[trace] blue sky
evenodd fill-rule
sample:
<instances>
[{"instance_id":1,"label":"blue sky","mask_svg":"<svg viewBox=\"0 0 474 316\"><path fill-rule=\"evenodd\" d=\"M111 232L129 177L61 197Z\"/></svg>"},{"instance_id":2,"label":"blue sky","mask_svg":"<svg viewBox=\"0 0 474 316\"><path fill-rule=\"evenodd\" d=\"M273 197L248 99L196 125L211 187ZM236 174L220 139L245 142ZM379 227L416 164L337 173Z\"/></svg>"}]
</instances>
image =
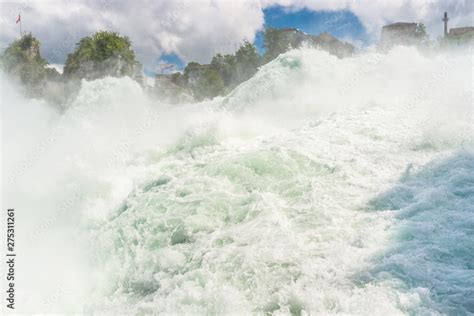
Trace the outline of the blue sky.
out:
<instances>
[{"instance_id":1,"label":"blue sky","mask_svg":"<svg viewBox=\"0 0 474 316\"><path fill-rule=\"evenodd\" d=\"M367 44L369 40L369 36L367 35L363 26L356 16L349 11L342 10L336 11L312 11L304 9L296 11L279 6L274 6L264 10L265 20L265 27L270 27L281 28L288 27L297 28L309 34L317 35L323 32L327 32L341 39L349 38ZM263 53L263 38L260 31L255 41L256 46Z\"/></svg>"},{"instance_id":2,"label":"blue sky","mask_svg":"<svg viewBox=\"0 0 474 316\"><path fill-rule=\"evenodd\" d=\"M349 11L342 10L336 11L326 11L294 10L278 6L274 6L264 9L265 27L270 27L281 28L288 27L297 28L306 33L317 35L323 32L327 32L341 39L350 39L365 44L369 44L369 37L360 21L354 14ZM157 62L157 69L160 69L159 64L164 63L176 64L176 69L182 69L187 65L175 54L167 54L161 55ZM264 52L262 32L257 32L254 43L261 54ZM152 75L154 71L146 70L147 75Z\"/></svg>"},{"instance_id":3,"label":"blue sky","mask_svg":"<svg viewBox=\"0 0 474 316\"><path fill-rule=\"evenodd\" d=\"M174 65L174 67L173 68L169 70L169 72L173 72L176 70L183 70L186 65L176 54L172 53L173 54L162 54L158 60L157 61L156 65L156 69L152 70L145 67L144 71L147 76L154 76L157 72L159 73L163 68L168 66L169 65Z\"/></svg>"}]
</instances>

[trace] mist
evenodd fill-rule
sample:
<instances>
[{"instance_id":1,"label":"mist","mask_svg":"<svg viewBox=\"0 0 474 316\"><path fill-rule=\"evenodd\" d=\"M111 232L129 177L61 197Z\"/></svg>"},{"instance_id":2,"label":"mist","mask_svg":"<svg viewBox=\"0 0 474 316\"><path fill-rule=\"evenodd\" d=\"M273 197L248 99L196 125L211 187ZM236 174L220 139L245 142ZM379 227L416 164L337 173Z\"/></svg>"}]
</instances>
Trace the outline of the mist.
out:
<instances>
[{"instance_id":1,"label":"mist","mask_svg":"<svg viewBox=\"0 0 474 316\"><path fill-rule=\"evenodd\" d=\"M473 313L474 276L467 255L473 248L472 219L474 168L474 117L472 89L472 51L429 53L406 47L397 47L386 53L371 50L342 60L320 50L305 48L289 51L259 69L257 73L226 96L198 103L170 105L146 92L138 83L127 77L83 81L76 97L62 110L41 100L26 98L5 74L1 75L2 137L2 209L13 207L17 210L17 309L19 313L203 314L404 313ZM452 245L463 231L458 248L432 244L430 235L421 234L419 226L436 227L438 222L446 228L438 231L441 242ZM383 267L407 262L433 270L425 274ZM446 225L450 215L442 210L453 209L465 220ZM429 209L418 217L406 216L422 203ZM402 236L410 224L416 242ZM421 253L414 262L412 249ZM441 249L439 256L433 255L433 247ZM393 248L398 256L390 258ZM443 278L451 270L450 280ZM436 193L436 199L426 197Z\"/></svg>"}]
</instances>

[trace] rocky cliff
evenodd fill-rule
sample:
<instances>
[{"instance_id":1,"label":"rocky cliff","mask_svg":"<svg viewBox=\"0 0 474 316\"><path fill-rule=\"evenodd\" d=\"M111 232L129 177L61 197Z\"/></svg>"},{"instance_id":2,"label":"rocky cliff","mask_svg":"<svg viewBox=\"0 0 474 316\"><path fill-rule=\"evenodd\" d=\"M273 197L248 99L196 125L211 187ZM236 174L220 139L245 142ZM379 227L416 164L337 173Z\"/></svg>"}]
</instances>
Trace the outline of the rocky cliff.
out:
<instances>
[{"instance_id":1,"label":"rocky cliff","mask_svg":"<svg viewBox=\"0 0 474 316\"><path fill-rule=\"evenodd\" d=\"M55 69L49 68L46 60L41 57L40 50L40 42L30 33L24 35L19 39L15 40L4 52L0 58L0 65L3 71L11 76L14 80L18 80L22 84L25 89L26 94L32 97L49 97L56 99L59 97L55 91L50 91L50 87L55 86L54 82L60 82L61 75Z\"/></svg>"}]
</instances>

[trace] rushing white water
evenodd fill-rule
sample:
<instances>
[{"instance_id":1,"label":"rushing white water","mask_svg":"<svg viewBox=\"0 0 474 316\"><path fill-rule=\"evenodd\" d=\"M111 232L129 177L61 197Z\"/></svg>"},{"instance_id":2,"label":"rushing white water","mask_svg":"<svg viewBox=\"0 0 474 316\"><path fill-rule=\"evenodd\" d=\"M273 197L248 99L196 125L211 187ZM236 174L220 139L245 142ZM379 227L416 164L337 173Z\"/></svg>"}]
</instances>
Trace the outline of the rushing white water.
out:
<instances>
[{"instance_id":1,"label":"rushing white water","mask_svg":"<svg viewBox=\"0 0 474 316\"><path fill-rule=\"evenodd\" d=\"M275 314L357 313L368 314L474 314L474 158L473 61L469 52L425 56L414 49L399 47L384 55L374 52L340 60L318 50L295 50L279 57L226 97L194 105L168 106L148 97L133 80L109 78L85 83L67 113L57 114L42 102L25 100L3 79L2 84L3 208L14 206L18 211L18 309L24 312L89 312L140 314Z\"/></svg>"}]
</instances>

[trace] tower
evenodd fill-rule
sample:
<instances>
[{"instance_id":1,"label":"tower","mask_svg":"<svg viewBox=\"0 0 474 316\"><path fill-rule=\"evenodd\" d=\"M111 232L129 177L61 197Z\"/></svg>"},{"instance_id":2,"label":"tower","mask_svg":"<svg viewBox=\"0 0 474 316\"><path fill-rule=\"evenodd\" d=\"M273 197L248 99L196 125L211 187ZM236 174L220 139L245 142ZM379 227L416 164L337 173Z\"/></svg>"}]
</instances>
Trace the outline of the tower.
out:
<instances>
[{"instance_id":1,"label":"tower","mask_svg":"<svg viewBox=\"0 0 474 316\"><path fill-rule=\"evenodd\" d=\"M442 20L444 23L444 36L446 37L448 33L448 30L447 23L449 19L447 13L448 12L444 12L444 16Z\"/></svg>"}]
</instances>

